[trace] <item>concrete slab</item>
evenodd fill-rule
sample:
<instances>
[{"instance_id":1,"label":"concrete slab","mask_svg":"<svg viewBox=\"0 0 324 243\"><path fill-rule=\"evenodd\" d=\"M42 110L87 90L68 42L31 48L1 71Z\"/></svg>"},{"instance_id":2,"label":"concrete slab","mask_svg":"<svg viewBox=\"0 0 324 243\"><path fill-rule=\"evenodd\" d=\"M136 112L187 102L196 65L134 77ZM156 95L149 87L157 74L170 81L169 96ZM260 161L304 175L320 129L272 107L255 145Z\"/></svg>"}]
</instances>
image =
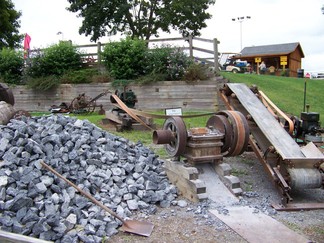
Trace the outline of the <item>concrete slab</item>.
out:
<instances>
[{"instance_id":1,"label":"concrete slab","mask_svg":"<svg viewBox=\"0 0 324 243\"><path fill-rule=\"evenodd\" d=\"M239 201L237 197L235 197L223 183L215 172L214 167L210 164L202 164L196 166L199 173L199 179L205 182L208 198L218 204L223 205L229 210L229 214L225 215L218 212L218 210L211 210L209 211L221 220L239 234L246 240L252 243L284 243L288 242L301 243L311 242L308 239L290 229L281 223L261 212L254 213L254 208L250 208L245 206L230 206Z\"/></svg>"},{"instance_id":2,"label":"concrete slab","mask_svg":"<svg viewBox=\"0 0 324 243\"><path fill-rule=\"evenodd\" d=\"M305 243L310 242L307 238L293 231L281 223L270 217L262 213L253 213L254 209L252 208L241 206L234 206L225 208L230 212L226 215L220 213L216 210L210 210L210 212L216 216L240 235L249 242L254 243L284 243L288 242L301 243Z\"/></svg>"},{"instance_id":3,"label":"concrete slab","mask_svg":"<svg viewBox=\"0 0 324 243\"><path fill-rule=\"evenodd\" d=\"M218 175L216 173L212 165L210 164L202 164L194 166L198 169L199 175L199 179L205 182L206 188L206 193L208 194L208 198L218 204L225 205L231 205L239 201L238 198L233 195L220 179Z\"/></svg>"}]
</instances>

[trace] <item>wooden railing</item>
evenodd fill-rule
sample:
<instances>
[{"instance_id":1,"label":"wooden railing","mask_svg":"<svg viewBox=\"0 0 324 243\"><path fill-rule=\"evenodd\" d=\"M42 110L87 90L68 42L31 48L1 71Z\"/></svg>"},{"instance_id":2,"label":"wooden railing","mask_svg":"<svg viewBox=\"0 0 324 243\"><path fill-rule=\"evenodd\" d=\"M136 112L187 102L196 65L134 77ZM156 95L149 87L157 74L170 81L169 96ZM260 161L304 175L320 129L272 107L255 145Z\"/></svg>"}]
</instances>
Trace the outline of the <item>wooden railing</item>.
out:
<instances>
[{"instance_id":1,"label":"wooden railing","mask_svg":"<svg viewBox=\"0 0 324 243\"><path fill-rule=\"evenodd\" d=\"M219 65L218 56L219 58L218 47L219 42L216 38L212 39L208 39L197 37L193 37L189 36L188 38L184 38L180 37L176 38L168 38L154 39L148 40L149 44L154 43L168 43L168 44L176 42L182 42L183 46L182 49L189 52L189 56L200 62L205 63L213 67L216 72L220 71L219 70ZM84 59L85 63L96 65L101 64L102 59L101 56L104 46L109 43L104 43L98 42L97 44L79 45L74 46L80 50ZM199 47L199 45L194 45L194 43L198 42L210 43L210 47L209 45L208 49L204 43L203 47Z\"/></svg>"}]
</instances>

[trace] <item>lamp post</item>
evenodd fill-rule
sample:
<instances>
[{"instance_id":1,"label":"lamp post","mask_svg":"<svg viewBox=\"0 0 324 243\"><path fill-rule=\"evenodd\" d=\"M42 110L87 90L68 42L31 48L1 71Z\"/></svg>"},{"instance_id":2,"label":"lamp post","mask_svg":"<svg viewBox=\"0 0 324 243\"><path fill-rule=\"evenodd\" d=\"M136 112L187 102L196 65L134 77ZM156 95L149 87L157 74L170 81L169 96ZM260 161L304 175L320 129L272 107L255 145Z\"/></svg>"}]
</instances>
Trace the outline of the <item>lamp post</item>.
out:
<instances>
[{"instance_id":1,"label":"lamp post","mask_svg":"<svg viewBox=\"0 0 324 243\"><path fill-rule=\"evenodd\" d=\"M64 40L64 36L63 32L59 31L58 33L57 31L57 35L61 35L62 42Z\"/></svg>"},{"instance_id":2,"label":"lamp post","mask_svg":"<svg viewBox=\"0 0 324 243\"><path fill-rule=\"evenodd\" d=\"M246 20L251 19L251 16L244 16L242 17L232 18L232 21L238 21L240 24L240 45L242 51L242 22Z\"/></svg>"}]
</instances>

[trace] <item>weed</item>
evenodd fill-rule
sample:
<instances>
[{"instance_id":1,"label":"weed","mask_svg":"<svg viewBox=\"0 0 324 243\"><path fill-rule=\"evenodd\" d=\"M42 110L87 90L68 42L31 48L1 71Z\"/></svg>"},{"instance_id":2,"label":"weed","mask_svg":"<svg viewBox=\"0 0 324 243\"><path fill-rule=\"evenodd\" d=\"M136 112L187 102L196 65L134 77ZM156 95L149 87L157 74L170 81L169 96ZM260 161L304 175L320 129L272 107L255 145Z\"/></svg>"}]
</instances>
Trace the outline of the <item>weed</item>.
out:
<instances>
[{"instance_id":1,"label":"weed","mask_svg":"<svg viewBox=\"0 0 324 243\"><path fill-rule=\"evenodd\" d=\"M231 173L233 175L239 177L244 175L248 175L249 174L248 171L247 171L243 169L238 169L232 168Z\"/></svg>"},{"instance_id":2,"label":"weed","mask_svg":"<svg viewBox=\"0 0 324 243\"><path fill-rule=\"evenodd\" d=\"M251 182L245 181L244 180L243 186L243 190L246 191L252 191L253 187L253 184Z\"/></svg>"}]
</instances>

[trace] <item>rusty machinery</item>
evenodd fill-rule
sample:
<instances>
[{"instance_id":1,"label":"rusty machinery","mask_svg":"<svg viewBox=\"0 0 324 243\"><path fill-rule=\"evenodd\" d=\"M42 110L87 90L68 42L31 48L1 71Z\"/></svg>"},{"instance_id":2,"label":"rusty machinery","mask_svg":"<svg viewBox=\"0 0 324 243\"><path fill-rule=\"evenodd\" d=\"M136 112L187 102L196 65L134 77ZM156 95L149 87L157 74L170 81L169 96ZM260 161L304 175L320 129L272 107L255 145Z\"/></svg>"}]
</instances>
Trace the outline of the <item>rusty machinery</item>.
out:
<instances>
[{"instance_id":1,"label":"rusty machinery","mask_svg":"<svg viewBox=\"0 0 324 243\"><path fill-rule=\"evenodd\" d=\"M94 111L96 107L100 107L99 114L104 114L105 111L103 110L102 105L97 105L96 102L98 99L108 94L108 93L112 93L108 90L107 90L96 96L97 97L92 98L86 95L85 94L85 93L80 94L72 100L72 101L69 108L71 112L76 113L89 113L94 112Z\"/></svg>"},{"instance_id":2,"label":"rusty machinery","mask_svg":"<svg viewBox=\"0 0 324 243\"><path fill-rule=\"evenodd\" d=\"M296 142L296 128L296 123L288 117L273 104L270 99L254 87L250 89L244 84L227 84L221 91L221 96L229 110L220 111L209 118L205 127L187 129L181 117L171 117L166 120L162 129L153 131L153 143L158 144L164 144L166 150L169 155L178 159L182 156L191 164L208 163L222 160L223 156L236 156L246 151L249 144L268 173L282 193L282 204L273 204L279 210L292 210L324 208L324 203L292 203L291 190L323 188L324 174L324 157L321 151L311 142L302 147ZM302 127L304 139L308 135L314 136L319 130L318 116L309 118L310 114L303 118L303 124L298 125ZM284 118L285 122L281 122L279 116Z\"/></svg>"},{"instance_id":3,"label":"rusty machinery","mask_svg":"<svg viewBox=\"0 0 324 243\"><path fill-rule=\"evenodd\" d=\"M4 83L0 83L0 103L1 101L0 108L0 124L6 124L10 121L9 120L13 118L17 119L23 116L30 116L30 115L27 111L23 110L16 110L14 107L15 101L14 96L11 89L5 84Z\"/></svg>"},{"instance_id":4,"label":"rusty machinery","mask_svg":"<svg viewBox=\"0 0 324 243\"><path fill-rule=\"evenodd\" d=\"M133 90L127 88L127 86L123 86L123 91L117 90L110 96L110 100L114 107L106 113L106 118L116 125L121 130L135 128L135 124L137 127L137 129L151 129L153 125L154 127L153 120L142 115L138 116L132 113L136 113L135 106L138 101L137 97Z\"/></svg>"},{"instance_id":5,"label":"rusty machinery","mask_svg":"<svg viewBox=\"0 0 324 243\"><path fill-rule=\"evenodd\" d=\"M64 102L62 103L58 106L55 105L51 106L50 111L53 113L65 113L70 112L78 114L85 113L91 113L95 111L96 107L100 107L99 114L104 114L105 112L102 105L97 105L97 100L111 92L112 91L107 90L96 96L97 97L92 98L84 93L78 95L77 97L73 98L73 99L69 105L68 104Z\"/></svg>"},{"instance_id":6,"label":"rusty machinery","mask_svg":"<svg viewBox=\"0 0 324 243\"><path fill-rule=\"evenodd\" d=\"M319 127L319 115L306 112L302 113L302 122L288 118L278 107L277 108L265 94L253 87L251 89L244 84L232 83L228 83L221 90L221 96L225 103L228 109L241 112L247 119L251 134L248 142L270 176L282 193L283 196L282 205L274 205L278 209L288 210L309 209L324 208L324 202L308 203L294 203L290 193L295 190L312 189L323 189L324 181L324 157L322 153L315 144L319 139L321 130ZM297 137L303 142L302 147L297 142ZM311 141L306 140L311 137Z\"/></svg>"},{"instance_id":7,"label":"rusty machinery","mask_svg":"<svg viewBox=\"0 0 324 243\"><path fill-rule=\"evenodd\" d=\"M187 130L184 121L179 117L171 117L166 120L161 130L155 130L153 133L153 142L156 144L164 144L166 150L169 155L173 157L178 157L182 156L186 158L188 162L194 165L201 163L208 163L212 161L216 162L222 160L223 156L234 156L239 155L247 149L249 137L249 127L246 119L241 112L228 110L226 111L221 111L210 117L207 122L205 127L191 128Z\"/></svg>"}]
</instances>

